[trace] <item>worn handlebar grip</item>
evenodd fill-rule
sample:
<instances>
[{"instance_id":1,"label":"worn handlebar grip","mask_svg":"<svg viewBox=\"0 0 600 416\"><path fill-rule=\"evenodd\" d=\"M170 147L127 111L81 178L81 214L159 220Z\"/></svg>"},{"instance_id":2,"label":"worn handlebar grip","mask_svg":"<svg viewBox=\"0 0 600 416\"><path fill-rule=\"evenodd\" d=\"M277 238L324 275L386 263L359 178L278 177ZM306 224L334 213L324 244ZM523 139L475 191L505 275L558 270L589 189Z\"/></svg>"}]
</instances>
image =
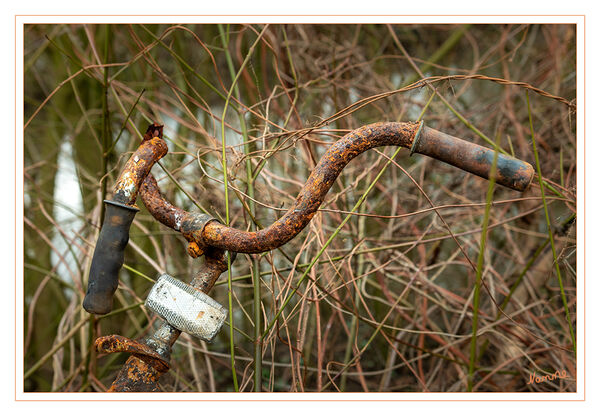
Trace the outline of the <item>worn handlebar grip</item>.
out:
<instances>
[{"instance_id":1,"label":"worn handlebar grip","mask_svg":"<svg viewBox=\"0 0 600 416\"><path fill-rule=\"evenodd\" d=\"M106 314L112 310L113 296L117 288L119 280L118 275L124 261L124 252L129 239L129 230L135 216L139 209L128 205L106 200L105 204L106 208L104 222L95 248L90 271L87 292L83 302L84 309L90 313L97 314Z\"/></svg>"},{"instance_id":2,"label":"worn handlebar grip","mask_svg":"<svg viewBox=\"0 0 600 416\"><path fill-rule=\"evenodd\" d=\"M413 143L412 152L426 155L452 165L486 179L490 179L490 175L495 151L491 149L463 140L424 126L422 130ZM495 178L497 183L518 191L525 191L529 186L533 178L534 170L530 164L499 152L497 161Z\"/></svg>"}]
</instances>

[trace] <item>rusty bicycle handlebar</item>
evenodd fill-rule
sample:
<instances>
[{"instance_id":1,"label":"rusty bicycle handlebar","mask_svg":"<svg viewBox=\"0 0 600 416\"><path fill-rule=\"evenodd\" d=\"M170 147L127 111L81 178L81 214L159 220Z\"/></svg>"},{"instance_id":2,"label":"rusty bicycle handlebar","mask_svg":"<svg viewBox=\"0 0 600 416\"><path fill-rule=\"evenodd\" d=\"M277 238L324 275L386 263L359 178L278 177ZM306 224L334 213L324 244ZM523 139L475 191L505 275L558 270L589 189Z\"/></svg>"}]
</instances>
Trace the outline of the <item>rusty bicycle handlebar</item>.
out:
<instances>
[{"instance_id":1,"label":"rusty bicycle handlebar","mask_svg":"<svg viewBox=\"0 0 600 416\"><path fill-rule=\"evenodd\" d=\"M243 231L224 225L213 219L198 220L198 214L192 214L174 206L162 196L154 178L150 173L145 179L140 189L140 195L145 205L154 218L169 227L181 232L190 243L188 251L193 256L201 255L203 250L209 246L240 253L259 253L277 248L294 238L312 219L338 175L351 160L365 151L375 147L390 145L398 145L409 149L413 152L430 156L487 179L493 164L494 150L477 145L424 126L423 123L401 123L393 122L372 124L352 131L331 146L315 167L294 203L284 215L267 228L254 232ZM497 183L518 191L524 191L530 185L534 172L531 164L502 154L498 154L496 176Z\"/></svg>"},{"instance_id":2,"label":"rusty bicycle handlebar","mask_svg":"<svg viewBox=\"0 0 600 416\"><path fill-rule=\"evenodd\" d=\"M189 213L173 205L162 196L155 179L150 173L151 166L167 153L166 143L162 139L162 126L155 124L150 125L140 146L128 161L116 184L113 200L105 202L107 206L104 225L101 230L92 263L84 307L90 313L102 314L111 311L112 297L118 284L118 272L123 263L123 254L128 238L128 231L136 211L135 202L138 191L149 212L161 223L182 233L189 243L188 252L192 257L199 257L208 248L216 248L237 253L259 253L277 248L294 238L312 219L338 175L349 162L360 154L374 147L395 145L410 149L412 153L427 155L489 180L495 151L424 126L423 121L415 123L407 122L375 123L353 130L332 145L314 168L294 203L284 215L267 228L254 232L243 231L224 225L207 215ZM518 191L525 191L532 181L534 170L529 163L498 153L495 179L497 183Z\"/></svg>"},{"instance_id":3,"label":"rusty bicycle handlebar","mask_svg":"<svg viewBox=\"0 0 600 416\"><path fill-rule=\"evenodd\" d=\"M195 290L207 293L228 266L225 257L225 250L235 253L258 253L274 249L291 240L310 222L339 174L350 161L360 154L374 147L392 145L405 147L416 153L427 155L487 179L492 169L495 151L457 138L424 126L423 122L413 123L390 122L371 124L352 131L332 145L314 168L294 203L283 216L267 228L254 232L242 231L222 224L208 215L188 212L173 205L163 197L154 176L150 172L153 165L168 152L167 145L162 139L162 126L155 123L149 126L140 145L127 162L115 186L113 199L104 201L106 208L104 220L92 259L87 290L83 305L88 312L96 314L108 313L112 307L112 299L118 285L118 274L124 260L124 251L129 238L129 230L138 209L135 205L138 193L152 216L165 225L182 233L188 242L188 254L194 258L204 255L204 262L190 286ZM182 331L165 321L154 333L135 341L118 335L105 336L97 339L94 345L99 353L128 352L132 354L121 369L109 391L159 391L158 379L169 370L171 348ZM495 178L497 183L518 191L526 191L532 180L534 171L529 163L498 153Z\"/></svg>"}]
</instances>

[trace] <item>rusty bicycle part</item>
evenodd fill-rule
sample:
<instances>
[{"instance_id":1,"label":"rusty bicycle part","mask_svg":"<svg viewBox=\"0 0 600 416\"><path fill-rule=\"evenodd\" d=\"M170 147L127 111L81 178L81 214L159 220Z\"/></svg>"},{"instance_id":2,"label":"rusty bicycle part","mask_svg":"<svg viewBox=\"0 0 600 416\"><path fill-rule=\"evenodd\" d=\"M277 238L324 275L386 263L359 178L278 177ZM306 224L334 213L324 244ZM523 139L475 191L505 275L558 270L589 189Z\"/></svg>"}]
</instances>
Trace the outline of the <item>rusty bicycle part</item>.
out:
<instances>
[{"instance_id":1,"label":"rusty bicycle part","mask_svg":"<svg viewBox=\"0 0 600 416\"><path fill-rule=\"evenodd\" d=\"M141 144L127 162L115 186L113 199L104 201L106 207L103 225L99 235L91 265L87 292L83 304L84 310L96 314L105 314L111 311L114 293L118 285L118 273L124 262L124 252L129 239L129 230L135 216L139 210L135 205L139 188L142 182L149 173L153 165L168 152L168 147L162 139L162 130L163 126L155 123L149 126Z\"/></svg>"},{"instance_id":2,"label":"rusty bicycle part","mask_svg":"<svg viewBox=\"0 0 600 416\"><path fill-rule=\"evenodd\" d=\"M112 297L118 285L118 272L123 263L129 228L137 211L135 201L139 189L145 205L153 216L162 223L182 233L189 243L188 252L193 257L198 257L209 247L216 247L233 252L258 253L274 249L284 244L293 238L310 222L336 178L347 164L358 155L374 147L392 145L408 148L412 152L430 156L482 177L489 178L495 151L490 149L468 142L424 126L423 122L413 123L390 122L371 124L352 131L331 146L312 172L293 205L283 216L267 228L254 232L241 231L222 224L210 217L186 212L172 205L162 197L155 180L149 173L152 165L167 153L167 145L162 139L162 126L153 123L148 129L140 146L128 161L116 184L113 200L106 201L107 207L104 226L101 231L94 255L84 307L90 313L102 314L111 311ZM533 177L533 168L529 163L498 153L496 178L497 183L522 192L529 186Z\"/></svg>"},{"instance_id":3,"label":"rusty bicycle part","mask_svg":"<svg viewBox=\"0 0 600 416\"><path fill-rule=\"evenodd\" d=\"M208 215L186 212L167 201L161 194L156 181L150 171L152 165L167 153L166 145L162 139L162 126L153 123L148 129L140 146L128 161L116 184L113 199L108 201L105 219L95 250L84 307L90 313L107 313L112 308L112 297L118 284L118 272L123 263L129 228L138 209L135 204L138 191L146 207L155 219L182 234L188 242L188 254L194 258L204 255L204 264L190 285L207 294L217 279L227 268L224 251L233 253L259 253L279 247L294 238L312 219L336 179L345 166L358 155L374 147L392 145L408 148L411 152L430 156L487 179L492 169L495 151L457 138L424 126L423 122L413 123L392 122L371 124L352 131L331 146L315 167L294 203L284 215L267 228L254 232L241 231L222 224ZM171 348L181 332L165 322L152 334L139 340L132 340L116 335L98 338L95 345L99 352L128 352L132 354L124 365L109 391L159 391L158 379L168 371ZM520 192L527 189L533 177L533 169L530 164L502 154L497 154L496 182Z\"/></svg>"},{"instance_id":4,"label":"rusty bicycle part","mask_svg":"<svg viewBox=\"0 0 600 416\"><path fill-rule=\"evenodd\" d=\"M108 391L113 392L129 392L160 391L158 384L160 377L166 373L170 367L171 348L181 334L179 330L163 321L158 329L150 335L137 340L133 340L117 335L104 336L97 339L95 343L96 350L102 353L129 352L131 355L121 369ZM220 275L228 269L227 262L224 251L217 249L210 249L205 254L203 263L190 285L204 293L208 293Z\"/></svg>"},{"instance_id":5,"label":"rusty bicycle part","mask_svg":"<svg viewBox=\"0 0 600 416\"><path fill-rule=\"evenodd\" d=\"M371 124L352 131L331 146L315 167L294 203L283 216L268 227L255 232L242 231L222 224L215 220L205 218L203 221L193 222L194 215L174 206L163 197L153 176L149 174L144 181L140 189L140 195L149 212L159 221L169 227L181 232L190 244L188 250L193 257L200 255L206 247L216 247L234 252L249 253L260 253L277 248L291 240L306 226L317 211L335 180L343 169L353 158L374 147L393 145L405 147L413 152L430 156L484 178L488 180L494 157L494 150L471 143L429 128L420 123L406 123L392 122ZM497 183L518 191L524 191L530 185L534 171L530 164L503 154L498 154L496 179Z\"/></svg>"}]
</instances>

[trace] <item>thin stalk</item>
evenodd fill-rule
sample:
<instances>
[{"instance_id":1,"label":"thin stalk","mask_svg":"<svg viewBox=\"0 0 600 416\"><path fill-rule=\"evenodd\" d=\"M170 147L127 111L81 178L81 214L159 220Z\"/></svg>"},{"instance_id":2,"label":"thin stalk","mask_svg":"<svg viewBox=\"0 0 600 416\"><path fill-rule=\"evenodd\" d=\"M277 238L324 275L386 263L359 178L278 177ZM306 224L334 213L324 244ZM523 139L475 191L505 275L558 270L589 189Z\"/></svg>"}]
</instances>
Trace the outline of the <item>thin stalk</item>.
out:
<instances>
[{"instance_id":1,"label":"thin stalk","mask_svg":"<svg viewBox=\"0 0 600 416\"><path fill-rule=\"evenodd\" d=\"M540 187L542 187L542 186L546 188L559 197L567 199L564 195L563 193L562 193L553 186L543 179L541 179L540 183Z\"/></svg>"},{"instance_id":2,"label":"thin stalk","mask_svg":"<svg viewBox=\"0 0 600 416\"><path fill-rule=\"evenodd\" d=\"M343 373L360 358L378 334L381 332L385 335L383 329L385 325L385 322L392 312L397 306L400 302L406 290L406 288L390 308L389 311L383 319L378 324L372 334L361 349L354 356L350 362L343 366L341 370L337 373ZM333 383L333 379L331 377L330 380L322 389L323 390ZM413 371L413 373L421 383L424 387L424 384L417 375ZM423 349L417 346L411 346L415 348L421 350Z\"/></svg>"},{"instance_id":3,"label":"thin stalk","mask_svg":"<svg viewBox=\"0 0 600 416\"><path fill-rule=\"evenodd\" d=\"M287 114L283 123L283 128L286 128L296 105L299 97L299 84L291 51L289 47L289 43L287 38L287 34L284 26L282 26L282 30L286 52L290 66L291 74L294 81L294 97L291 104L290 109ZM276 150L281 138L277 138L271 148L273 151L267 155L263 157L261 161L258 165L253 174L253 181L257 178L269 157L273 154L275 150Z\"/></svg>"},{"instance_id":4,"label":"thin stalk","mask_svg":"<svg viewBox=\"0 0 600 416\"><path fill-rule=\"evenodd\" d=\"M508 294L503 301L495 317L494 322L495 322L502 316L502 312L506 307L511 298L515 291L521 283L525 275L535 262L538 257L549 243L549 238L547 238L542 245L539 246L529 260L524 268L519 275L516 280L511 287ZM489 339L485 339L485 340L480 349L477 360L481 360L486 351L489 344Z\"/></svg>"},{"instance_id":5,"label":"thin stalk","mask_svg":"<svg viewBox=\"0 0 600 416\"><path fill-rule=\"evenodd\" d=\"M246 65L250 59L256 46L259 42L269 26L265 25L255 41L251 46L241 66L232 82L232 85L228 92L225 102L221 120L222 159L224 187L225 208L226 212L225 222L226 226L230 224L230 217L228 197L228 177L227 170L226 149L225 120L227 111L231 97L234 91L234 88ZM233 315L231 312L229 315L230 337L230 350L233 382L235 391L239 391L235 366L234 334ZM228 271L228 302L229 310L232 311L233 304L232 293L231 258L230 253L227 253Z\"/></svg>"},{"instance_id":6,"label":"thin stalk","mask_svg":"<svg viewBox=\"0 0 600 416\"><path fill-rule=\"evenodd\" d=\"M95 322L102 319L113 316L137 307L138 307L145 302L138 302L122 308L114 310L107 314L102 316L90 315L77 323L64 337L60 342L53 346L53 348L24 373L24 379L26 379L32 375L36 371L49 359L61 348L65 345L68 340L72 338L83 325L89 322L91 324L89 328L93 328Z\"/></svg>"},{"instance_id":7,"label":"thin stalk","mask_svg":"<svg viewBox=\"0 0 600 416\"><path fill-rule=\"evenodd\" d=\"M360 304L360 296L358 288L360 285L360 281L357 281L354 302L356 310L352 317L350 324L350 334L347 341L344 357L344 363L349 364L352 351L355 341L358 329L358 320L357 316L359 312ZM365 223L366 217L363 216L358 218L358 233L357 240L361 242L364 237L365 233ZM356 274L358 277L363 275L365 263L364 258L364 254L358 254ZM347 377L349 373L345 372L341 375L340 388L342 392L346 391ZM366 205L362 204L360 208L360 212L366 212Z\"/></svg>"},{"instance_id":8,"label":"thin stalk","mask_svg":"<svg viewBox=\"0 0 600 416\"><path fill-rule=\"evenodd\" d=\"M269 333L281 315L283 311L292 298L304 282L313 266L316 264L327 248L352 216L353 213L357 210L388 167L403 148L398 147L390 159L389 158L376 177L351 210L342 221L309 264L300 278L296 288L294 288L282 304L279 310L271 321L266 329L263 333L263 339Z\"/></svg>"},{"instance_id":9,"label":"thin stalk","mask_svg":"<svg viewBox=\"0 0 600 416\"><path fill-rule=\"evenodd\" d=\"M126 264L123 264L123 268L142 277L150 282L155 283L156 283L156 280L137 270L130 266Z\"/></svg>"},{"instance_id":10,"label":"thin stalk","mask_svg":"<svg viewBox=\"0 0 600 416\"><path fill-rule=\"evenodd\" d=\"M423 73L427 72L435 64L449 52L455 47L458 42L463 36L466 31L470 28L471 24L465 24L454 30L442 45L428 58L426 60L420 68L420 71ZM413 75L405 81L405 85L409 85L418 80L418 75Z\"/></svg>"},{"instance_id":11,"label":"thin stalk","mask_svg":"<svg viewBox=\"0 0 600 416\"><path fill-rule=\"evenodd\" d=\"M101 187L102 200L106 200L107 190L107 182L106 178L108 161L109 156L108 152L110 143L110 116L108 108L108 75L109 69L106 65L103 69L102 102L103 123L102 138L102 149L103 153L102 158L102 177L105 178L102 182ZM109 25L105 25L104 52L104 62L108 63L109 46L110 32ZM105 207L103 203L101 206L100 224L103 224Z\"/></svg>"},{"instance_id":12,"label":"thin stalk","mask_svg":"<svg viewBox=\"0 0 600 416\"><path fill-rule=\"evenodd\" d=\"M142 29L144 29L151 37L163 47L181 64L194 76L197 78L205 85L222 98L226 100L226 96L218 89L214 86L205 78L195 70L182 58L160 38L150 31L145 25L141 25Z\"/></svg>"},{"instance_id":13,"label":"thin stalk","mask_svg":"<svg viewBox=\"0 0 600 416\"><path fill-rule=\"evenodd\" d=\"M252 271L253 293L253 309L254 331L254 337L253 341L254 345L254 391L258 392L262 391L262 344L261 331L262 325L261 302L262 296L261 287L260 272L259 257L255 255L252 258Z\"/></svg>"},{"instance_id":14,"label":"thin stalk","mask_svg":"<svg viewBox=\"0 0 600 416\"><path fill-rule=\"evenodd\" d=\"M24 66L23 73L26 74L30 68L34 65L40 56L44 53L46 49L51 43L50 39L54 37L58 32L62 30L62 25L54 25L52 31L49 35L45 35L46 41L25 61Z\"/></svg>"},{"instance_id":15,"label":"thin stalk","mask_svg":"<svg viewBox=\"0 0 600 416\"><path fill-rule=\"evenodd\" d=\"M562 146L561 146L559 154L560 178L560 183L563 188L564 186L564 168L563 154L563 150Z\"/></svg>"},{"instance_id":16,"label":"thin stalk","mask_svg":"<svg viewBox=\"0 0 600 416\"><path fill-rule=\"evenodd\" d=\"M507 141L509 146L510 154L512 157L516 157L515 154L515 153L511 138L508 134L507 136Z\"/></svg>"},{"instance_id":17,"label":"thin stalk","mask_svg":"<svg viewBox=\"0 0 600 416\"><path fill-rule=\"evenodd\" d=\"M350 361L349 362L353 343L356 336L357 328L357 320L358 308L360 304L359 294L358 291L355 295L355 302L357 310L353 316L351 322L351 331L346 348L344 359L344 364L349 365ZM364 266L364 253L357 251L358 259L357 275L360 276L363 274ZM424 116L432 101L436 94L432 93L416 121L420 121ZM364 235L364 230L366 217L362 216L359 219L359 233L358 240L361 241ZM340 384L340 390L345 392L347 380L347 373L345 370L342 374ZM364 204L360 209L361 214L366 212Z\"/></svg>"},{"instance_id":18,"label":"thin stalk","mask_svg":"<svg viewBox=\"0 0 600 416\"><path fill-rule=\"evenodd\" d=\"M72 77L69 81L72 88L74 97L79 107L86 122L86 124L91 134L96 141L100 150L102 150L102 144L94 128L90 119L83 103L81 99L77 85ZM72 75L70 68L67 66L66 71L70 78Z\"/></svg>"},{"instance_id":19,"label":"thin stalk","mask_svg":"<svg viewBox=\"0 0 600 416\"><path fill-rule=\"evenodd\" d=\"M47 275L52 279L58 284L63 286L73 291L73 292L77 292L77 288L73 285L67 282L60 276L56 273L50 270L45 269L32 264L27 263L23 263L23 267L27 269L33 270L42 274Z\"/></svg>"},{"instance_id":20,"label":"thin stalk","mask_svg":"<svg viewBox=\"0 0 600 416\"><path fill-rule=\"evenodd\" d=\"M282 30L286 52L290 66L291 74L294 81L294 97L288 113L284 121L283 125L284 129L287 125L290 119L297 102L299 95L299 89L297 76L291 52L289 47L289 43L287 38L287 34L284 26L282 26Z\"/></svg>"},{"instance_id":21,"label":"thin stalk","mask_svg":"<svg viewBox=\"0 0 600 416\"><path fill-rule=\"evenodd\" d=\"M476 364L477 352L477 337L479 312L480 294L480 290L482 283L483 266L485 253L489 220L494 190L498 150L495 150L489 177L489 184L486 199L486 205L484 213L478 258L477 262L476 277L473 299L472 337L471 337L469 366L468 370L467 391L472 391L474 374Z\"/></svg>"},{"instance_id":22,"label":"thin stalk","mask_svg":"<svg viewBox=\"0 0 600 416\"><path fill-rule=\"evenodd\" d=\"M106 200L108 182L107 178L108 168L108 160L110 156L108 150L110 143L110 116L108 106L108 90L109 86L108 77L109 67L104 65L103 70L102 99L103 129L102 132L102 173L101 194L102 201ZM89 374L96 377L97 357L95 349L91 348L91 353L87 355L84 367L88 369L84 377L84 385L87 380ZM103 59L105 64L108 63L109 58L110 32L108 24L103 28L105 29L104 38L104 54ZM92 315L88 332L88 345L93 345L94 331L96 324L96 318ZM105 204L101 203L100 225L103 225L105 210Z\"/></svg>"},{"instance_id":23,"label":"thin stalk","mask_svg":"<svg viewBox=\"0 0 600 416\"><path fill-rule=\"evenodd\" d=\"M251 272L253 284L253 308L254 338L253 342L254 348L254 390L258 392L262 390L262 357L261 326L261 293L259 265L259 257L256 255L251 255L252 261ZM247 131L247 127L244 115L241 111L236 110L239 118L244 148L246 170L247 192L249 197L248 206L252 220L249 228L253 231L257 231L257 226L254 220L256 217L256 205L254 201L254 182L252 172L252 166L250 158L251 149ZM227 26L227 31L225 34L222 25L218 25L223 47L231 77L235 78L235 71L232 58L228 48L229 42L229 26ZM238 101L241 102L241 95L239 89L238 84L234 84L234 91Z\"/></svg>"},{"instance_id":24,"label":"thin stalk","mask_svg":"<svg viewBox=\"0 0 600 416\"><path fill-rule=\"evenodd\" d=\"M499 319L502 313L501 312L507 305L515 291L522 281L525 275L533 265L535 261L546 247L550 241L548 237L539 247L538 247L521 272L511 287L508 294L505 298L500 306L500 310L498 310L495 320Z\"/></svg>"},{"instance_id":25,"label":"thin stalk","mask_svg":"<svg viewBox=\"0 0 600 416\"><path fill-rule=\"evenodd\" d=\"M354 252L355 255L359 254L374 253L389 250L397 249L402 247L413 246L415 242L412 238L405 242L379 246ZM535 212L544 207L540 205L523 213L498 222L488 226L488 230L513 221ZM436 234L436 237L421 240L417 243L424 244L433 243L452 238L451 234ZM323 264L340 261L346 258L350 254L345 254L318 261L318 264ZM455 237L459 237L481 232L481 228L453 234ZM236 277L233 282L244 281L253 276L251 274L247 274ZM292 271L293 267L275 269L279 272L287 272ZM297 268L304 268L310 265L310 263L304 263L294 266ZM261 272L261 276L271 275L272 271ZM227 282L221 281L215 283L215 286L223 285ZM289 256L282 252L285 258L289 260ZM406 238L398 237L399 240L406 240Z\"/></svg>"},{"instance_id":26,"label":"thin stalk","mask_svg":"<svg viewBox=\"0 0 600 416\"><path fill-rule=\"evenodd\" d=\"M161 161L156 162L159 166L166 174L181 192L185 194L194 204L198 209L207 214L210 212L198 202L193 196L188 193L168 170L164 166ZM133 128L136 134L141 140L143 137L141 133L137 127L128 115L129 113L125 108L118 95L115 89L111 85L111 90L115 99L115 101L122 113L126 118L125 122L129 122L131 127ZM172 140L168 140L172 143L180 147L182 147L178 143ZM220 216L218 220L221 220Z\"/></svg>"},{"instance_id":27,"label":"thin stalk","mask_svg":"<svg viewBox=\"0 0 600 416\"><path fill-rule=\"evenodd\" d=\"M556 272L566 319L568 324L570 336L573 346L573 351L576 358L576 340L573 327L571 320L567 301L557 256L553 235L549 212L546 200L540 163L539 156L537 149L533 127L532 116L528 91L526 91L527 102L532 143L533 150L535 158L537 172L546 221L553 257Z\"/></svg>"},{"instance_id":28,"label":"thin stalk","mask_svg":"<svg viewBox=\"0 0 600 416\"><path fill-rule=\"evenodd\" d=\"M92 321L94 315L90 315L90 317L84 319L79 322L66 334L62 340L58 343L39 360L31 367L25 373L23 377L24 380L28 378L36 371L50 358L61 348L62 348L67 341L76 334L79 329L86 323Z\"/></svg>"},{"instance_id":29,"label":"thin stalk","mask_svg":"<svg viewBox=\"0 0 600 416\"><path fill-rule=\"evenodd\" d=\"M120 139L122 134L125 129L126 125L138 103L145 91L145 87L137 97L136 100L127 114L119 132L119 133L109 149L108 148L108 153L110 153L116 145Z\"/></svg>"},{"instance_id":30,"label":"thin stalk","mask_svg":"<svg viewBox=\"0 0 600 416\"><path fill-rule=\"evenodd\" d=\"M195 198L187 192L183 186L179 182L171 173L168 169L165 168L161 161L158 161L157 164L166 174L181 192L190 200L194 203L194 205L204 213L210 215L210 212ZM218 220L221 220L220 216Z\"/></svg>"},{"instance_id":31,"label":"thin stalk","mask_svg":"<svg viewBox=\"0 0 600 416\"><path fill-rule=\"evenodd\" d=\"M112 93L115 100L114 100L117 105L121 111L123 115L127 117L128 112L125 108L118 95L114 87L111 84L110 88ZM126 118L126 119L129 123L130 127L134 130L140 141L144 138L142 134L139 130L134 122L131 118Z\"/></svg>"}]
</instances>

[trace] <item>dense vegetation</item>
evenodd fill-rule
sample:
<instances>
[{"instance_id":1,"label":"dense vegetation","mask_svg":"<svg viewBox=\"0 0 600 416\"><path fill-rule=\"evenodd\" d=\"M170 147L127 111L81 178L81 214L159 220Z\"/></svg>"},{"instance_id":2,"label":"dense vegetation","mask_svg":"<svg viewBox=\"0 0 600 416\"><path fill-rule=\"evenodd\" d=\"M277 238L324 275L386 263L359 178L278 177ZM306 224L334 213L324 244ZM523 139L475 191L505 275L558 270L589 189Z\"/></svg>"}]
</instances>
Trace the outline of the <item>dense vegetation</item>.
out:
<instances>
[{"instance_id":1,"label":"dense vegetation","mask_svg":"<svg viewBox=\"0 0 600 416\"><path fill-rule=\"evenodd\" d=\"M429 127L490 147L496 143L505 152L532 163L541 174L526 193L511 191L428 158L401 150L385 148L369 151L350 163L329 193L321 210L299 236L278 250L259 255L238 255L231 271L231 292L225 274L210 295L223 305L232 304L233 332L226 326L210 346L184 335L173 350L172 369L160 382L165 391L443 391L576 391L576 276L576 92L575 27L560 25L29 25L25 27L25 225L24 301L25 387L27 391L102 391L110 385L126 354L96 355L91 347L96 336L117 333L134 339L148 333L157 322L141 304L159 271L189 282L200 264L187 255L185 239L153 220L140 202L112 315L94 319L81 308L91 257L99 228L102 202L149 122L163 122L170 152L153 171L166 197L184 209L205 211L241 229L266 227L289 207L317 161L330 144L350 130L375 121L410 121L422 118ZM530 383L530 378L563 370L568 377ZM262 362L255 360L254 347L272 322L273 327L262 340ZM227 169L229 200L225 200L223 167ZM354 207L370 188L363 204Z\"/></svg>"}]
</instances>

